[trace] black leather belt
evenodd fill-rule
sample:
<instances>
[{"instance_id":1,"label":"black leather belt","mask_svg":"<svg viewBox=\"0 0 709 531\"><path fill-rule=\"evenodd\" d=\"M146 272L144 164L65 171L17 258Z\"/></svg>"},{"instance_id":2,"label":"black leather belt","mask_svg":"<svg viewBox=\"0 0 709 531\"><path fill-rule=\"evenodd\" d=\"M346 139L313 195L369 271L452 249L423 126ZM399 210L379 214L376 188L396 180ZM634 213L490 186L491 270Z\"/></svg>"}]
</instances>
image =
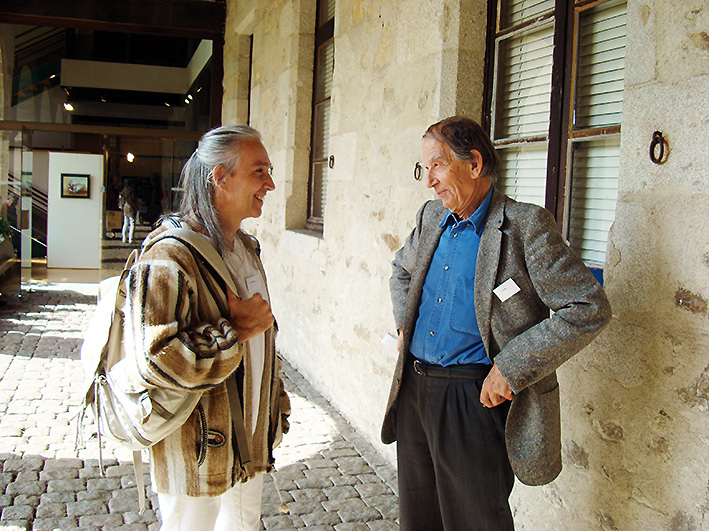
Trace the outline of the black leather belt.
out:
<instances>
[{"instance_id":1,"label":"black leather belt","mask_svg":"<svg viewBox=\"0 0 709 531\"><path fill-rule=\"evenodd\" d=\"M478 364L456 365L444 367L427 364L416 359L413 359L413 368L417 375L441 378L480 379L485 378L492 367L485 364Z\"/></svg>"}]
</instances>

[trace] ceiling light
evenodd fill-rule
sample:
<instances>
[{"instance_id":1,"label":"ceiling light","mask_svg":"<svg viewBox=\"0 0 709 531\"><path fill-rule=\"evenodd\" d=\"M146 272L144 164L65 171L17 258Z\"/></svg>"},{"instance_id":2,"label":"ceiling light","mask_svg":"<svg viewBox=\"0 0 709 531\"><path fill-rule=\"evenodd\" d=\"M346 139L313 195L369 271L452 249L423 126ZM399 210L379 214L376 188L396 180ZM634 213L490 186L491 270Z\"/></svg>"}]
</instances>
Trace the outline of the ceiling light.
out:
<instances>
[{"instance_id":1,"label":"ceiling light","mask_svg":"<svg viewBox=\"0 0 709 531\"><path fill-rule=\"evenodd\" d=\"M168 102L164 102L165 106L169 107L171 106Z\"/></svg>"},{"instance_id":2,"label":"ceiling light","mask_svg":"<svg viewBox=\"0 0 709 531\"><path fill-rule=\"evenodd\" d=\"M194 98L193 97L191 94L187 94L189 95L187 96L190 101Z\"/></svg>"},{"instance_id":3,"label":"ceiling light","mask_svg":"<svg viewBox=\"0 0 709 531\"><path fill-rule=\"evenodd\" d=\"M126 155L126 158L128 162L132 163L134 161L135 155L130 152L129 151Z\"/></svg>"},{"instance_id":4,"label":"ceiling light","mask_svg":"<svg viewBox=\"0 0 709 531\"><path fill-rule=\"evenodd\" d=\"M190 100L186 98L184 99L186 100L184 100L186 104L189 104L190 102Z\"/></svg>"},{"instance_id":5,"label":"ceiling light","mask_svg":"<svg viewBox=\"0 0 709 531\"><path fill-rule=\"evenodd\" d=\"M70 112L74 110L74 108L72 104L68 102L63 103L65 110L70 111Z\"/></svg>"}]
</instances>

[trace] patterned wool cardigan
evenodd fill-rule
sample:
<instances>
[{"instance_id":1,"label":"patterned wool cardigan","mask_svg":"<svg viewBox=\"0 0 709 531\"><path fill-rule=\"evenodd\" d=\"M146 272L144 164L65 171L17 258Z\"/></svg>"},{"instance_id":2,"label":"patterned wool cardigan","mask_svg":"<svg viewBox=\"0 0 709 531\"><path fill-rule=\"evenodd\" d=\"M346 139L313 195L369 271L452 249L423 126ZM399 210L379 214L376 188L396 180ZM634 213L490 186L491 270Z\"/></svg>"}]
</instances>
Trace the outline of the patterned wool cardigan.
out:
<instances>
[{"instance_id":1,"label":"patterned wool cardigan","mask_svg":"<svg viewBox=\"0 0 709 531\"><path fill-rule=\"evenodd\" d=\"M235 373L244 411L252 411L251 360L248 343L240 343L228 319L229 314L225 284L200 255L173 238L165 238L146 251L133 266L128 278L125 336L126 353L135 356L142 377L154 386L203 393L200 401L192 414L182 427L151 448L151 474L156 492L194 496L216 496L249 477L241 464L233 435L231 415L225 380ZM275 326L265 332L266 349L257 421L254 429L249 415L244 419L253 473L270 471L274 464L272 451L288 428L289 402L280 377L281 362L275 354ZM263 269L253 240L240 231L239 235L255 258L263 275ZM149 235L147 241L176 224L171 220L167 220Z\"/></svg>"}]
</instances>

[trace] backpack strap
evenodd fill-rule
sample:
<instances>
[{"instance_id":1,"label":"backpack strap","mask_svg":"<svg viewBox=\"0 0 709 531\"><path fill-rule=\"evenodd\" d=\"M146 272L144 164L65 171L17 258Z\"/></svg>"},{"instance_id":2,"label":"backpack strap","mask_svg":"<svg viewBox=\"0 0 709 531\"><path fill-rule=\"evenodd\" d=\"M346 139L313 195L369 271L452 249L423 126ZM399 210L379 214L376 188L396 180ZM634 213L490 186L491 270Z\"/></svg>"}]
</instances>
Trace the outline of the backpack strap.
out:
<instances>
[{"instance_id":1,"label":"backpack strap","mask_svg":"<svg viewBox=\"0 0 709 531\"><path fill-rule=\"evenodd\" d=\"M238 292L230 273L223 259L204 235L190 229L181 227L166 230L150 243L152 245L161 239L168 238L173 238L194 249L209 263L224 281L233 294L238 297ZM226 381L227 391L233 418L232 426L239 453L241 464L248 477L253 475L249 448L246 433L244 417L235 374L231 374Z\"/></svg>"}]
</instances>

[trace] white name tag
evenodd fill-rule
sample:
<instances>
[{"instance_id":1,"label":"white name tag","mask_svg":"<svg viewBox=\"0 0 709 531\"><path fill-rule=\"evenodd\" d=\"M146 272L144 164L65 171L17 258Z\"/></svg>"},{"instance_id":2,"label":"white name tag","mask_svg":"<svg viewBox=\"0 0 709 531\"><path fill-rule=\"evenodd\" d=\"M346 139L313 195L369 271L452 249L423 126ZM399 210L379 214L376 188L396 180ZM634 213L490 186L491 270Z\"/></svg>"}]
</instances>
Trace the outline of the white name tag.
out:
<instances>
[{"instance_id":1,"label":"white name tag","mask_svg":"<svg viewBox=\"0 0 709 531\"><path fill-rule=\"evenodd\" d=\"M515 283L513 279L509 279L503 283L492 291L498 297L501 302L505 301L515 294L520 291L519 286Z\"/></svg>"},{"instance_id":2,"label":"white name tag","mask_svg":"<svg viewBox=\"0 0 709 531\"><path fill-rule=\"evenodd\" d=\"M259 293L265 297L264 293L265 291L262 286L263 286L260 276L254 275L246 279L246 283L247 297L250 297L257 293Z\"/></svg>"}]
</instances>

